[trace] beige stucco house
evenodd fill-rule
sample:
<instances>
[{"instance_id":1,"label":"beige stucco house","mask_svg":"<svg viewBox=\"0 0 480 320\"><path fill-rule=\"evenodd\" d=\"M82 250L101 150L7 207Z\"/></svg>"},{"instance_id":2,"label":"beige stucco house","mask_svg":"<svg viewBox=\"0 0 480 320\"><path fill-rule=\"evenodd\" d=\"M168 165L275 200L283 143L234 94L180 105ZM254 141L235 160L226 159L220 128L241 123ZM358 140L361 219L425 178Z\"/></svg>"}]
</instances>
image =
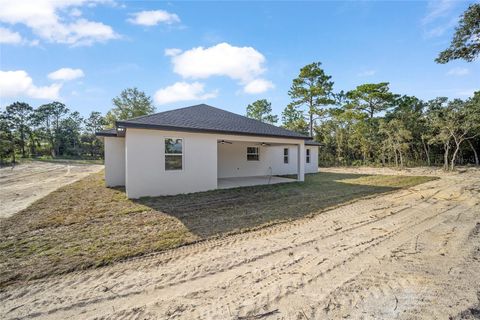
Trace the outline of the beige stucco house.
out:
<instances>
[{"instance_id":1,"label":"beige stucco house","mask_svg":"<svg viewBox=\"0 0 480 320\"><path fill-rule=\"evenodd\" d=\"M210 106L202 104L121 121L117 121L115 129L101 131L96 134L103 138L105 143L105 180L107 186L125 186L128 198L137 198L145 196L171 195L250 185L303 181L305 173L318 172L318 145L308 137L297 133ZM297 179L278 177L281 175L296 175Z\"/></svg>"}]
</instances>

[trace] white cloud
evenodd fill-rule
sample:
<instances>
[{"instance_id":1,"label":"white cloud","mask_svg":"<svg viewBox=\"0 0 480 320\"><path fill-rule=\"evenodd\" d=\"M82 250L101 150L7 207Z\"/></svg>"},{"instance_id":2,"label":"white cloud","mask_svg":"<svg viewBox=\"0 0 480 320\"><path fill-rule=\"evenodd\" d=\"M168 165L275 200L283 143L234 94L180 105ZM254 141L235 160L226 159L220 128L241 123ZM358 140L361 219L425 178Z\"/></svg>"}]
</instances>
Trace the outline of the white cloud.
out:
<instances>
[{"instance_id":1,"label":"white cloud","mask_svg":"<svg viewBox=\"0 0 480 320\"><path fill-rule=\"evenodd\" d=\"M270 89L274 88L274 87L273 83L267 80L263 79L256 79L246 84L244 88L244 92L250 94L257 94L262 93Z\"/></svg>"},{"instance_id":2,"label":"white cloud","mask_svg":"<svg viewBox=\"0 0 480 320\"><path fill-rule=\"evenodd\" d=\"M176 102L180 101L199 100L204 100L216 97L218 93L217 91L210 92L206 93L204 88L204 84L199 82L188 83L186 82L177 82L170 86L157 90L154 96L155 102L160 105L163 104Z\"/></svg>"},{"instance_id":3,"label":"white cloud","mask_svg":"<svg viewBox=\"0 0 480 320\"><path fill-rule=\"evenodd\" d=\"M181 49L175 48L166 48L164 52L165 56L175 56L181 53L182 51Z\"/></svg>"},{"instance_id":4,"label":"white cloud","mask_svg":"<svg viewBox=\"0 0 480 320\"><path fill-rule=\"evenodd\" d=\"M48 78L52 79L53 80L61 80L66 81L73 80L79 78L84 77L84 72L80 69L65 68L61 68L49 74L48 73Z\"/></svg>"},{"instance_id":5,"label":"white cloud","mask_svg":"<svg viewBox=\"0 0 480 320\"><path fill-rule=\"evenodd\" d=\"M33 80L28 74L28 73L22 70L18 70L16 71L0 71L0 97L11 97L16 98L20 96L23 96L40 99L49 99L54 100L59 99L59 92L61 88L61 84L53 84L49 86L45 86L39 87L33 84Z\"/></svg>"},{"instance_id":6,"label":"white cloud","mask_svg":"<svg viewBox=\"0 0 480 320\"><path fill-rule=\"evenodd\" d=\"M470 71L468 68L456 67L451 69L447 72L447 75L456 76L462 76L467 75L471 72Z\"/></svg>"},{"instance_id":7,"label":"white cloud","mask_svg":"<svg viewBox=\"0 0 480 320\"><path fill-rule=\"evenodd\" d=\"M240 80L244 82L248 82L264 72L263 64L265 60L264 56L252 47L236 47L226 43L221 43L214 46L207 48L200 47L194 48L173 56L172 61L175 72L185 78L207 78L213 76L227 76L233 79Z\"/></svg>"},{"instance_id":8,"label":"white cloud","mask_svg":"<svg viewBox=\"0 0 480 320\"><path fill-rule=\"evenodd\" d=\"M35 46L39 44L39 40L29 40L22 38L22 36L17 32L12 31L6 28L0 27L0 44L24 45Z\"/></svg>"},{"instance_id":9,"label":"white cloud","mask_svg":"<svg viewBox=\"0 0 480 320\"><path fill-rule=\"evenodd\" d=\"M90 45L96 42L102 42L119 37L111 27L100 22L90 21L79 17L80 12L77 7L90 4L104 3L104 0L59 0L55 1L45 0L0 0L0 22L11 24L23 24L30 28L34 34L47 41L72 45Z\"/></svg>"},{"instance_id":10,"label":"white cloud","mask_svg":"<svg viewBox=\"0 0 480 320\"><path fill-rule=\"evenodd\" d=\"M426 15L422 19L422 24L425 25L434 21L439 18L444 17L450 14L455 5L455 1L451 0L432 0L428 2Z\"/></svg>"},{"instance_id":11,"label":"white cloud","mask_svg":"<svg viewBox=\"0 0 480 320\"><path fill-rule=\"evenodd\" d=\"M430 27L425 28L424 32L426 37L430 38L435 37L439 37L446 33L445 32L454 27L457 23L457 19L458 18L454 17L447 21L440 24L435 27L430 28Z\"/></svg>"},{"instance_id":12,"label":"white cloud","mask_svg":"<svg viewBox=\"0 0 480 320\"><path fill-rule=\"evenodd\" d=\"M82 11L77 8L73 8L70 12L69 14L71 15L69 16L78 17L82 15Z\"/></svg>"},{"instance_id":13,"label":"white cloud","mask_svg":"<svg viewBox=\"0 0 480 320\"><path fill-rule=\"evenodd\" d=\"M377 71L375 70L366 70L364 71L363 71L357 74L357 76L362 77L367 77L375 75Z\"/></svg>"},{"instance_id":14,"label":"white cloud","mask_svg":"<svg viewBox=\"0 0 480 320\"><path fill-rule=\"evenodd\" d=\"M225 76L238 81L241 85L245 86L257 79L265 72L264 64L266 60L262 53L251 47L239 47L233 46L227 43L221 43L214 46L206 48L202 47L197 47L183 52L178 50L169 49L165 51L166 55L171 56L171 60L174 68L174 72L188 79L205 79L214 76ZM263 80L265 85L268 80Z\"/></svg>"},{"instance_id":15,"label":"white cloud","mask_svg":"<svg viewBox=\"0 0 480 320\"><path fill-rule=\"evenodd\" d=\"M421 24L424 30L424 34L427 38L438 37L442 36L446 31L454 27L457 23L458 17L454 13L457 2L453 0L432 0L428 2L426 15L421 19Z\"/></svg>"},{"instance_id":16,"label":"white cloud","mask_svg":"<svg viewBox=\"0 0 480 320\"><path fill-rule=\"evenodd\" d=\"M154 10L152 11L143 11L132 14L132 18L127 19L127 21L133 24L141 25L146 26L154 26L160 23L171 24L180 22L180 18L176 14L172 13L162 10Z\"/></svg>"},{"instance_id":17,"label":"white cloud","mask_svg":"<svg viewBox=\"0 0 480 320\"><path fill-rule=\"evenodd\" d=\"M0 43L9 44L21 44L23 40L20 34L16 32L14 32L8 29L0 27Z\"/></svg>"}]
</instances>

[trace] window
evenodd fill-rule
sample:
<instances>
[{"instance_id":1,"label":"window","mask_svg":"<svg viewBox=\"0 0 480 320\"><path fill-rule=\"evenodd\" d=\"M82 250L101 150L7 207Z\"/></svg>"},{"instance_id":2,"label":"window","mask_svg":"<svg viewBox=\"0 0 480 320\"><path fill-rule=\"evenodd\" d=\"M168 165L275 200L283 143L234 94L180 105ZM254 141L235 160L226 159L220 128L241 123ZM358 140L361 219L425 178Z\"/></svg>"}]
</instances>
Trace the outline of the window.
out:
<instances>
[{"instance_id":1,"label":"window","mask_svg":"<svg viewBox=\"0 0 480 320\"><path fill-rule=\"evenodd\" d=\"M165 170L182 170L183 166L183 139L177 138L165 138Z\"/></svg>"},{"instance_id":2,"label":"window","mask_svg":"<svg viewBox=\"0 0 480 320\"><path fill-rule=\"evenodd\" d=\"M284 148L283 157L284 157L283 161L284 159L284 164L288 164L289 162L289 150L288 148Z\"/></svg>"},{"instance_id":3,"label":"window","mask_svg":"<svg viewBox=\"0 0 480 320\"><path fill-rule=\"evenodd\" d=\"M259 148L257 147L247 147L247 160L250 161L259 161Z\"/></svg>"},{"instance_id":4,"label":"window","mask_svg":"<svg viewBox=\"0 0 480 320\"><path fill-rule=\"evenodd\" d=\"M310 149L306 149L306 163L310 163Z\"/></svg>"}]
</instances>

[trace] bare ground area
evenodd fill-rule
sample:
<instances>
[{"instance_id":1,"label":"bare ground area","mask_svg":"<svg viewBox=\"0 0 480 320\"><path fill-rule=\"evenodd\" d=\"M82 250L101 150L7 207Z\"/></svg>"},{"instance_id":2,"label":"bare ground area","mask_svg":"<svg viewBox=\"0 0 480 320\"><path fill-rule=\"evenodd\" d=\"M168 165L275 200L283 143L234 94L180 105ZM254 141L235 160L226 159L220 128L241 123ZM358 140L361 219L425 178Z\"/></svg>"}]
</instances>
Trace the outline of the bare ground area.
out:
<instances>
[{"instance_id":1,"label":"bare ground area","mask_svg":"<svg viewBox=\"0 0 480 320\"><path fill-rule=\"evenodd\" d=\"M404 189L361 200L287 223L278 224L253 231L205 241L156 254L136 258L109 266L12 284L0 292L0 315L6 319L22 318L81 319L321 319L327 318L378 319L400 318L405 319L476 319L480 313L480 171L467 170L459 174L441 174L440 179ZM425 169L411 170L407 174L426 174ZM338 172L347 173L347 169L328 169ZM354 169L360 174L371 169ZM406 173L394 171L398 176Z\"/></svg>"},{"instance_id":2,"label":"bare ground area","mask_svg":"<svg viewBox=\"0 0 480 320\"><path fill-rule=\"evenodd\" d=\"M80 179L94 172L100 171L104 165L94 165L62 162L50 163L52 162L29 161L14 167L8 167L0 168L0 219L8 217L24 209L36 200L41 198L60 187Z\"/></svg>"},{"instance_id":3,"label":"bare ground area","mask_svg":"<svg viewBox=\"0 0 480 320\"><path fill-rule=\"evenodd\" d=\"M305 183L290 183L237 188L163 197L150 197L134 200L127 199L123 188L106 188L102 171L63 187L36 201L27 208L9 218L0 220L0 288L10 284L69 272L102 266L131 257L149 253L162 251L204 240L253 230L277 223L293 220L316 214L320 211L368 196L414 186L435 179L431 177L326 173L307 175Z\"/></svg>"}]
</instances>

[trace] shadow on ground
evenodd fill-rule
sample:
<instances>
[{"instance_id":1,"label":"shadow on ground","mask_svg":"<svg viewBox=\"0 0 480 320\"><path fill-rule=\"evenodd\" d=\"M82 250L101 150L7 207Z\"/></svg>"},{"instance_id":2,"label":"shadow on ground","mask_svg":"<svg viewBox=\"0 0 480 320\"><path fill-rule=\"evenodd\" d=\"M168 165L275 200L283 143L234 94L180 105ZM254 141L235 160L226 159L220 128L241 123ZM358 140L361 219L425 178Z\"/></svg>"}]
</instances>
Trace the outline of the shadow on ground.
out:
<instances>
[{"instance_id":1,"label":"shadow on ground","mask_svg":"<svg viewBox=\"0 0 480 320\"><path fill-rule=\"evenodd\" d=\"M181 221L189 231L202 238L244 229L254 228L275 221L297 219L311 214L323 209L351 201L358 198L399 189L402 185L398 186L396 181L406 177L387 177L356 174L322 173L306 175L305 184L299 182L228 189L182 195L158 197L146 197L134 201L140 204L172 216Z\"/></svg>"}]
</instances>

